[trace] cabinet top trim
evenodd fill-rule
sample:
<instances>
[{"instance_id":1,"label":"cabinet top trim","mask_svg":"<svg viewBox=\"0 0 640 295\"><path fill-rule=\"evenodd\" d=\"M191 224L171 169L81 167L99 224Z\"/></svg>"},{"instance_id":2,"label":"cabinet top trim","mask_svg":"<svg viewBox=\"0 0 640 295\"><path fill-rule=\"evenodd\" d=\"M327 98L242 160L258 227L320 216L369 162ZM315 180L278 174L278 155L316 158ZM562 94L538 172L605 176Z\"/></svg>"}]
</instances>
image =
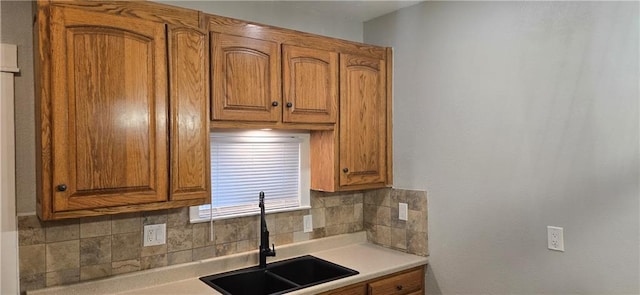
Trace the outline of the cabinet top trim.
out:
<instances>
[{"instance_id":1,"label":"cabinet top trim","mask_svg":"<svg viewBox=\"0 0 640 295\"><path fill-rule=\"evenodd\" d=\"M80 8L86 11L91 11L111 14L125 17L129 17L165 23L173 25L187 26L199 28L201 14L199 11L163 4L146 1L69 1L51 0L50 3L55 6L74 8ZM45 1L38 1L40 5Z\"/></svg>"},{"instance_id":2,"label":"cabinet top trim","mask_svg":"<svg viewBox=\"0 0 640 295\"><path fill-rule=\"evenodd\" d=\"M208 25L209 31L263 40L275 41L279 43L338 52L370 57L378 59L386 59L386 48L377 46L329 37L282 28L226 17L209 14L204 14L205 20Z\"/></svg>"}]
</instances>

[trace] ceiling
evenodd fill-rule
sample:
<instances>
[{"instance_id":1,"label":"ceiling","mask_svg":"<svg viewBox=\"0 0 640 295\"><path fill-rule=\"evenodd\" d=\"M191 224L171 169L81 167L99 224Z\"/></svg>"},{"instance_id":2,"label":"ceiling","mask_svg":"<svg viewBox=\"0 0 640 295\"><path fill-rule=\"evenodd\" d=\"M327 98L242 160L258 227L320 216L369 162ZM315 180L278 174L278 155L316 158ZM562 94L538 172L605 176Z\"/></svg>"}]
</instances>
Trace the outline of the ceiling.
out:
<instances>
[{"instance_id":1,"label":"ceiling","mask_svg":"<svg viewBox=\"0 0 640 295\"><path fill-rule=\"evenodd\" d=\"M293 1L286 1L300 10L315 14L326 15L362 22L367 21L402 8L416 4L425 0L413 1L402 0L390 1L366 0L352 1L338 0L328 1L306 0L297 0Z\"/></svg>"}]
</instances>

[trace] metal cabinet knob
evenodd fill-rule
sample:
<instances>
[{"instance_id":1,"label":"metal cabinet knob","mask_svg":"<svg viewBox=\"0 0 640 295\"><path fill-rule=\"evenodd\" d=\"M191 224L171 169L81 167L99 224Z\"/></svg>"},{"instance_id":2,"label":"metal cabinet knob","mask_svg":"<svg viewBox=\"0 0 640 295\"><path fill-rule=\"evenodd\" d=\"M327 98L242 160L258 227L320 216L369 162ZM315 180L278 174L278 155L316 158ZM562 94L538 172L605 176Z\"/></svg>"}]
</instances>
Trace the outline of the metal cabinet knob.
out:
<instances>
[{"instance_id":1,"label":"metal cabinet knob","mask_svg":"<svg viewBox=\"0 0 640 295\"><path fill-rule=\"evenodd\" d=\"M403 286L401 285L397 285L396 288L396 290L401 291L403 288Z\"/></svg>"},{"instance_id":2,"label":"metal cabinet knob","mask_svg":"<svg viewBox=\"0 0 640 295\"><path fill-rule=\"evenodd\" d=\"M65 184L61 184L57 186L57 190L61 192L63 192L67 190L67 185Z\"/></svg>"},{"instance_id":3,"label":"metal cabinet knob","mask_svg":"<svg viewBox=\"0 0 640 295\"><path fill-rule=\"evenodd\" d=\"M290 108L294 105L290 102L288 102L286 105L286 107Z\"/></svg>"},{"instance_id":4,"label":"metal cabinet knob","mask_svg":"<svg viewBox=\"0 0 640 295\"><path fill-rule=\"evenodd\" d=\"M277 101L273 101L272 104L272 106L276 107L277 105L278 107L278 102Z\"/></svg>"},{"instance_id":5,"label":"metal cabinet knob","mask_svg":"<svg viewBox=\"0 0 640 295\"><path fill-rule=\"evenodd\" d=\"M349 169L348 168L344 168L341 170L345 173L348 173L349 171Z\"/></svg>"}]
</instances>

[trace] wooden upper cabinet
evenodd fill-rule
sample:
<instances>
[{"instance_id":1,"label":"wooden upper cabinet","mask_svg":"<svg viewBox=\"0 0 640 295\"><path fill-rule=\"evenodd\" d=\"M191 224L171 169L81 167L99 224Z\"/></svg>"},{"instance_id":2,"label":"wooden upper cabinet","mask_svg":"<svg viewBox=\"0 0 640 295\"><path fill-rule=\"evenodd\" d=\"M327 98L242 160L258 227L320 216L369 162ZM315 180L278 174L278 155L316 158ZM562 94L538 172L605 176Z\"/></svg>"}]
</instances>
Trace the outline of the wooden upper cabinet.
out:
<instances>
[{"instance_id":1,"label":"wooden upper cabinet","mask_svg":"<svg viewBox=\"0 0 640 295\"><path fill-rule=\"evenodd\" d=\"M338 89L338 54L334 52L290 45L283 45L283 88L284 95L283 122L304 123L336 123Z\"/></svg>"},{"instance_id":2,"label":"wooden upper cabinet","mask_svg":"<svg viewBox=\"0 0 640 295\"><path fill-rule=\"evenodd\" d=\"M340 109L339 140L340 186L365 185L382 185L386 184L387 170L387 104L385 60L347 54L342 54L340 61Z\"/></svg>"},{"instance_id":3,"label":"wooden upper cabinet","mask_svg":"<svg viewBox=\"0 0 640 295\"><path fill-rule=\"evenodd\" d=\"M211 32L211 56L212 94L213 98L212 107L213 120L253 121L272 122L281 121L280 54L278 43L274 42Z\"/></svg>"},{"instance_id":4,"label":"wooden upper cabinet","mask_svg":"<svg viewBox=\"0 0 640 295\"><path fill-rule=\"evenodd\" d=\"M37 1L37 25L34 29L37 127L37 212L41 219L48 220L182 207L207 203L210 199L209 160L209 96L208 35L199 29L199 12L170 8L158 10L160 4L123 2Z\"/></svg>"},{"instance_id":5,"label":"wooden upper cabinet","mask_svg":"<svg viewBox=\"0 0 640 295\"><path fill-rule=\"evenodd\" d=\"M51 60L51 80L52 176L53 212L147 203L167 200L167 133L167 83L165 26L159 23L61 7L52 7L50 32Z\"/></svg>"},{"instance_id":6,"label":"wooden upper cabinet","mask_svg":"<svg viewBox=\"0 0 640 295\"><path fill-rule=\"evenodd\" d=\"M171 109L171 130L170 134L171 152L171 180L170 184L171 200L198 199L208 199L210 195L210 165L208 116L209 104L209 75L207 43L207 34L196 29L187 27L175 27L169 26L169 82Z\"/></svg>"}]
</instances>

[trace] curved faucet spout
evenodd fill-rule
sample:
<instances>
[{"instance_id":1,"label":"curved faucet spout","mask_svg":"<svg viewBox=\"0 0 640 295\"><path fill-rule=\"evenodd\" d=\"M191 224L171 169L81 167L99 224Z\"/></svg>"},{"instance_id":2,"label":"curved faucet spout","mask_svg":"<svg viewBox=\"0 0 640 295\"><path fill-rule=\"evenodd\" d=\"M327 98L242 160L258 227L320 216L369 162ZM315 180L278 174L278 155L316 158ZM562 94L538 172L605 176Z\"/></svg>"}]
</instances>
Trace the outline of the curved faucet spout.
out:
<instances>
[{"instance_id":1,"label":"curved faucet spout","mask_svg":"<svg viewBox=\"0 0 640 295\"><path fill-rule=\"evenodd\" d=\"M259 195L259 205L261 214L260 235L259 260L259 268L266 268L266 256L276 256L275 247L272 243L272 248L269 247L269 230L268 232L265 216L265 207L264 202L265 194L261 191Z\"/></svg>"}]
</instances>

